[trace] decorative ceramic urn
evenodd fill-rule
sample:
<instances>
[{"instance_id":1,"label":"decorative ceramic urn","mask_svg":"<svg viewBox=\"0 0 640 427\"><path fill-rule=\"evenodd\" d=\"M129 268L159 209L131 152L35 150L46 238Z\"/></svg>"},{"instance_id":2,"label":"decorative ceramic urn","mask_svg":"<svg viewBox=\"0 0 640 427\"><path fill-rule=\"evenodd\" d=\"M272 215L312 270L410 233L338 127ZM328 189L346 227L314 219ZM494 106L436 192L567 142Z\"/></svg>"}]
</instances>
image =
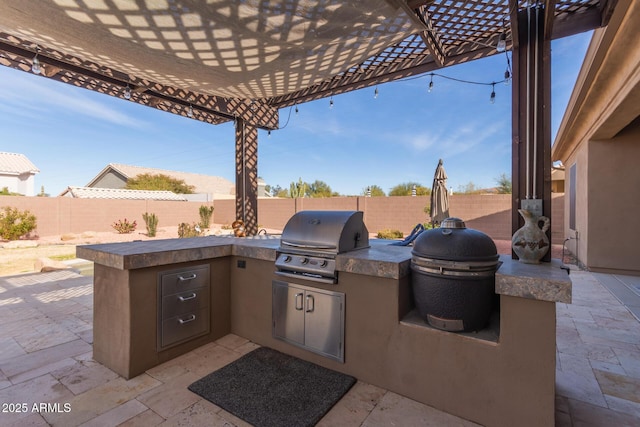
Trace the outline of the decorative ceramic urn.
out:
<instances>
[{"instance_id":1,"label":"decorative ceramic urn","mask_svg":"<svg viewBox=\"0 0 640 427\"><path fill-rule=\"evenodd\" d=\"M546 232L549 228L550 224L549 218L542 216L537 216L525 209L519 209L518 211L525 221L524 226L517 230L512 237L512 248L519 258L520 262L531 264L538 264L548 251L550 246ZM542 221L542 227L539 226Z\"/></svg>"}]
</instances>

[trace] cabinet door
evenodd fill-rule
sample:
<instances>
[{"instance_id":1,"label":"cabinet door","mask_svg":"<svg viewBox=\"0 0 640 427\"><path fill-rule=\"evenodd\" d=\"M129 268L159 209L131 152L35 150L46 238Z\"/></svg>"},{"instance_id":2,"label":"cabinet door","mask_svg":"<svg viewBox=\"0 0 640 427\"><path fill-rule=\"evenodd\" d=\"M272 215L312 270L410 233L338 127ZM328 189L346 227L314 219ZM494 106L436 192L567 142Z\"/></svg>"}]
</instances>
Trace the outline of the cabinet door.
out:
<instances>
[{"instance_id":1,"label":"cabinet door","mask_svg":"<svg viewBox=\"0 0 640 427\"><path fill-rule=\"evenodd\" d=\"M273 281L272 288L272 308L273 330L273 336L300 345L304 345L304 332L305 322L304 301L305 291L301 289L283 282Z\"/></svg>"},{"instance_id":2,"label":"cabinet door","mask_svg":"<svg viewBox=\"0 0 640 427\"><path fill-rule=\"evenodd\" d=\"M344 325L344 294L336 293L329 293L313 291L307 291L305 295L305 328L304 345L311 350L340 361L344 361L344 349L343 345Z\"/></svg>"}]
</instances>

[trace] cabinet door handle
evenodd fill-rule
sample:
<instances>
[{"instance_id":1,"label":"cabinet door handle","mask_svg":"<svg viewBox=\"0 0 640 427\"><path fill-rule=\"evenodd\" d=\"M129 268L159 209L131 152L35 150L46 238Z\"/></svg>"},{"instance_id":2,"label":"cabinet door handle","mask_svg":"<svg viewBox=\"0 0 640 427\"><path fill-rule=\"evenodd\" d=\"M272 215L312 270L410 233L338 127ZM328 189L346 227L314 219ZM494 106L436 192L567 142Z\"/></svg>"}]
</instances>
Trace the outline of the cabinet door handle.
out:
<instances>
[{"instance_id":1,"label":"cabinet door handle","mask_svg":"<svg viewBox=\"0 0 640 427\"><path fill-rule=\"evenodd\" d=\"M178 319L178 322L181 324L185 324L193 321L197 318L196 317L194 314L191 314L188 318L184 319Z\"/></svg>"},{"instance_id":2,"label":"cabinet door handle","mask_svg":"<svg viewBox=\"0 0 640 427\"><path fill-rule=\"evenodd\" d=\"M196 278L197 276L194 272L192 275L184 277L182 276L178 276L178 280L182 282L192 280Z\"/></svg>"},{"instance_id":3,"label":"cabinet door handle","mask_svg":"<svg viewBox=\"0 0 640 427\"><path fill-rule=\"evenodd\" d=\"M196 293L192 293L192 294L186 297L182 296L179 296L178 299L182 302L183 302L196 298Z\"/></svg>"},{"instance_id":4,"label":"cabinet door handle","mask_svg":"<svg viewBox=\"0 0 640 427\"><path fill-rule=\"evenodd\" d=\"M302 311L304 307L303 306L303 293L299 293L295 294L295 309L299 311Z\"/></svg>"},{"instance_id":5,"label":"cabinet door handle","mask_svg":"<svg viewBox=\"0 0 640 427\"><path fill-rule=\"evenodd\" d=\"M306 303L307 307L306 312L309 313L313 312L315 307L315 301L313 296L311 295L307 295L306 299L307 305Z\"/></svg>"}]
</instances>

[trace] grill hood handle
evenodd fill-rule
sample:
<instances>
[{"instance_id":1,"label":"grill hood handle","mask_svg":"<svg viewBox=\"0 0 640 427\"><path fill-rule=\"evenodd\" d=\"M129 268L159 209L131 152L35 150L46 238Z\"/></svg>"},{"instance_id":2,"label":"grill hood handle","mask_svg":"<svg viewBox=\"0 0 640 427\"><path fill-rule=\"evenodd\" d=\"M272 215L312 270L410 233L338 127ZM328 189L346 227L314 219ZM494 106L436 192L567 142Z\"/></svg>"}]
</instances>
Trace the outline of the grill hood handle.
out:
<instances>
[{"instance_id":1,"label":"grill hood handle","mask_svg":"<svg viewBox=\"0 0 640 427\"><path fill-rule=\"evenodd\" d=\"M281 241L281 244L297 248L310 249L336 249L336 245L320 245L306 244L296 243L285 241Z\"/></svg>"}]
</instances>

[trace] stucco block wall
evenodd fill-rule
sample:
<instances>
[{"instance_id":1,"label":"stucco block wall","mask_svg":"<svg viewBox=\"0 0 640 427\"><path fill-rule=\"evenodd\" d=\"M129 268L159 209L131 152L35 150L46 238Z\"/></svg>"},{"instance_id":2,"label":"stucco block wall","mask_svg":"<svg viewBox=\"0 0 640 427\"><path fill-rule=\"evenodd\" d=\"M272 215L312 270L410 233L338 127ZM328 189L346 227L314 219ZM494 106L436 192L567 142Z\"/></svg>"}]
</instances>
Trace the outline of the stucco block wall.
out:
<instances>
[{"instance_id":1,"label":"stucco block wall","mask_svg":"<svg viewBox=\"0 0 640 427\"><path fill-rule=\"evenodd\" d=\"M258 223L260 227L282 229L290 217L300 210L359 210L364 212L364 221L371 234L386 229L397 229L408 235L416 224L428 222L429 218L425 210L430 204L430 198L426 196L396 196L392 197L353 197L278 199L262 198L258 200ZM450 215L462 218L468 227L483 231L494 239L511 240L511 195L454 195L450 196ZM552 198L552 242L560 245L566 236L563 220L564 210L564 194L555 194ZM231 224L235 219L235 200L215 200L214 221L221 224Z\"/></svg>"},{"instance_id":2,"label":"stucco block wall","mask_svg":"<svg viewBox=\"0 0 640 427\"><path fill-rule=\"evenodd\" d=\"M139 231L145 231L145 224L142 216L145 212L154 213L158 216L159 222L158 227L175 226L182 222L190 223L199 222L199 206L204 205L212 205L210 203L174 201L132 200L78 199L63 197L34 197L4 196L0 199L0 207L10 206L23 210L28 210L37 217L37 233L41 236L46 236L70 233L80 233L88 231L114 231L112 224L118 220L137 221Z\"/></svg>"},{"instance_id":3,"label":"stucco block wall","mask_svg":"<svg viewBox=\"0 0 640 427\"><path fill-rule=\"evenodd\" d=\"M77 199L65 197L29 197L5 196L0 199L0 207L9 206L30 211L36 215L38 223L37 233L41 236L47 236L90 231L113 231L112 225L115 221L125 219L137 221L139 231L145 232L145 225L142 216L145 212L154 213L159 217L159 228L177 225L182 222L195 223L200 222L199 207L203 205L209 206L213 203L196 202L133 200ZM385 229L397 229L408 235L416 224L430 221L424 209L429 206L429 196L403 197L351 197L288 199L258 198L258 223L260 227L282 230L290 217L300 210L360 210L364 212L365 223L372 234ZM454 195L450 196L450 214L463 219L469 227L485 232L494 239L511 240L511 195ZM562 194L552 198L552 241L561 244L565 236L563 218L564 203ZM230 225L236 218L234 200L214 200L213 223Z\"/></svg>"}]
</instances>

